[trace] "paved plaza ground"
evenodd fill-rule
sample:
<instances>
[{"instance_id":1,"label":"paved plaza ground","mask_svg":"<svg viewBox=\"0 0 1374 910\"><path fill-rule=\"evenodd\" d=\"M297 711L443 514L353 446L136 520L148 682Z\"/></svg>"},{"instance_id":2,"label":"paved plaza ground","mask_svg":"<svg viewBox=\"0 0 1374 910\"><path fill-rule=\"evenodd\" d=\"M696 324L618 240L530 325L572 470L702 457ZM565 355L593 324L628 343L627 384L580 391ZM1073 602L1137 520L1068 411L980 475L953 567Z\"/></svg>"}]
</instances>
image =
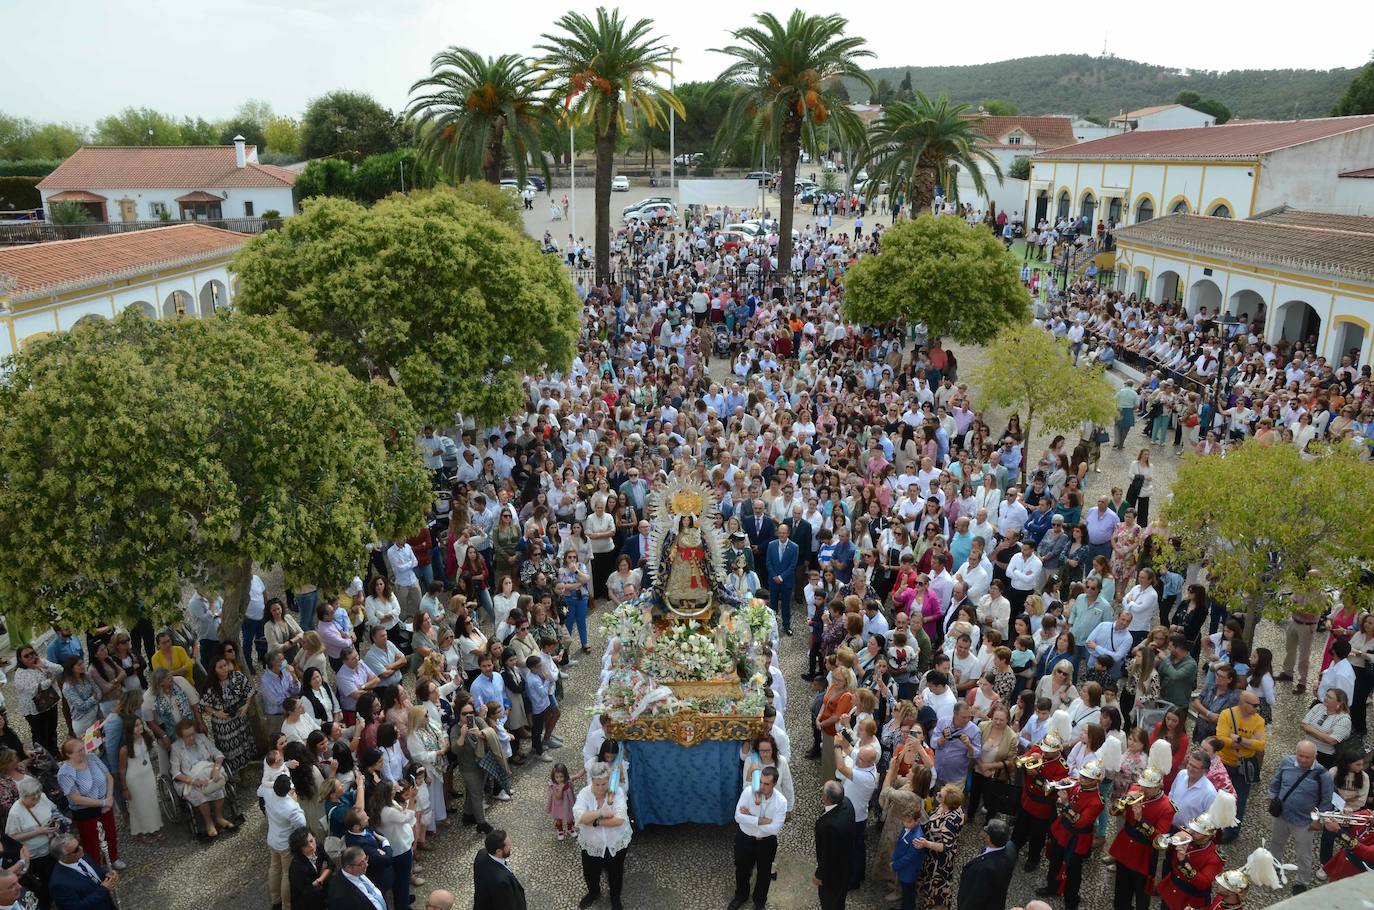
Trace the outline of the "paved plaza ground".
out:
<instances>
[{"instance_id":1,"label":"paved plaza ground","mask_svg":"<svg viewBox=\"0 0 1374 910\"><path fill-rule=\"evenodd\" d=\"M124 837L121 852L130 865L118 894L122 910L193 908L200 910L242 910L269 907L265 878L268 857L263 816L251 799L243 799L247 819L241 830L208 845L190 841L184 821L170 826L166 842L148 847ZM732 828L690 826L635 833L626 867L625 906L631 910L723 910L732 895ZM576 842L558 842L545 811L548 766L533 761L517 772L514 799L489 810L490 823L510 831L515 849L510 864L524 884L530 907L548 910L572 909L583 892ZM806 638L800 635L782 640L781 659L790 692L785 722L793 744L792 767L799 804L783 831L779 855L780 871L768 905L775 910L809 910L817 905L810 878L813 866L812 824L819 813L819 764L804 757L810 742L807 685L799 676L806 668ZM435 838L435 850L421 857L426 885L417 889L417 908L430 888L441 887L456 892L460 909L472 906L471 865L481 837L474 830L455 827ZM569 674L560 733L567 745L554 754L571 767L578 766L600 662L586 659ZM1308 702L1283 688L1265 768L1265 781L1294 743L1297 720ZM1237 866L1267 831L1263 793L1254 796L1240 841L1226 849L1228 867ZM1105 451L1101 474L1089 474L1089 494L1126 481L1127 466L1139 445L1133 442L1126 452ZM1085 907L1105 907L1110 902L1111 874L1094 858L1086 865L1082 899ZM850 897L849 906L858 910L886 908L885 886L869 883ZM1174 479L1177 459L1156 448L1155 478L1158 503ZM549 223L543 197L526 216L526 226L537 237L549 226L562 240L568 223ZM1018 871L1011 892L1011 905L1023 904L1044 881ZM592 190L578 190L578 233L592 235ZM976 825L966 826L956 864L977 855L983 844ZM981 349L956 348L964 377L970 375L982 357ZM1256 642L1283 654L1279 631L1270 623ZM613 212L651 193L638 188L614 196ZM1254 893L1247 905L1251 910L1271 904L1281 896ZM1031 443L1029 457L1038 457L1050 439L1041 432ZM1006 414L992 411L988 421L995 429L1004 426ZM592 645L598 656L605 640L597 632ZM877 833L870 831L870 862L876 849ZM281 580L269 578L269 593L278 593ZM809 210L797 220L805 225Z\"/></svg>"}]
</instances>

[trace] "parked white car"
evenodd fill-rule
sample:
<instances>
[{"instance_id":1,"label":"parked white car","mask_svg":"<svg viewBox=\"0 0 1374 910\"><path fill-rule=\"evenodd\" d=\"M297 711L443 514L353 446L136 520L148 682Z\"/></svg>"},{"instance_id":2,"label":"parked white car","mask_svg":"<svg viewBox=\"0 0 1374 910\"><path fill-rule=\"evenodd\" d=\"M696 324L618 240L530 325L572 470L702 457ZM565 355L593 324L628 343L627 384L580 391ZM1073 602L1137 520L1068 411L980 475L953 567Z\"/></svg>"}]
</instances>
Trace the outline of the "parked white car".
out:
<instances>
[{"instance_id":1,"label":"parked white car","mask_svg":"<svg viewBox=\"0 0 1374 910\"><path fill-rule=\"evenodd\" d=\"M623 218L624 222L643 221L677 217L676 207L671 203L666 202L649 205L626 212Z\"/></svg>"},{"instance_id":2,"label":"parked white car","mask_svg":"<svg viewBox=\"0 0 1374 910\"><path fill-rule=\"evenodd\" d=\"M611 187L613 192L618 191L628 192L630 189L630 183L628 177L621 175L617 175L613 177Z\"/></svg>"},{"instance_id":3,"label":"parked white car","mask_svg":"<svg viewBox=\"0 0 1374 910\"><path fill-rule=\"evenodd\" d=\"M637 202L622 208L622 216L626 215L633 211L649 206L665 204L673 204L674 200L670 197L664 196L651 196L640 200Z\"/></svg>"}]
</instances>

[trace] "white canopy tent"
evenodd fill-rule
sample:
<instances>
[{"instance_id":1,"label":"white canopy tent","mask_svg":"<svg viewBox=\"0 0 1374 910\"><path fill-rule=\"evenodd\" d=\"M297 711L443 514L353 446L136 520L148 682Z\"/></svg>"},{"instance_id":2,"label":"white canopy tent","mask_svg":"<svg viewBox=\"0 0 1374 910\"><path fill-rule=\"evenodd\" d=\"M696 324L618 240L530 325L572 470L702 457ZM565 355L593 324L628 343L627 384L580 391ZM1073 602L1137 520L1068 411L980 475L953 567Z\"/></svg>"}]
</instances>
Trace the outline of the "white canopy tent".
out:
<instances>
[{"instance_id":1,"label":"white canopy tent","mask_svg":"<svg viewBox=\"0 0 1374 910\"><path fill-rule=\"evenodd\" d=\"M744 179L683 179L679 181L680 204L684 206L691 205L713 206L724 205L735 207L757 207L760 203L760 189L756 180Z\"/></svg>"}]
</instances>

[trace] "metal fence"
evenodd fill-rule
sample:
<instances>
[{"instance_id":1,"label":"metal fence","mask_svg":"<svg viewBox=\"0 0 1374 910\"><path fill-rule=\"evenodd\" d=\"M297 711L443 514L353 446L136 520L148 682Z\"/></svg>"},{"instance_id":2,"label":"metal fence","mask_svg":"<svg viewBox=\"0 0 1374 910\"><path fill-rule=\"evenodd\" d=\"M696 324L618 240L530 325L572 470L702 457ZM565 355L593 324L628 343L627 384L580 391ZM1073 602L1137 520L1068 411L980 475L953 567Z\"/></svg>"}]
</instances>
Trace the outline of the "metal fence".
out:
<instances>
[{"instance_id":1,"label":"metal fence","mask_svg":"<svg viewBox=\"0 0 1374 910\"><path fill-rule=\"evenodd\" d=\"M101 236L166 227L181 224L196 223L245 234L256 234L281 227L283 218L228 218L196 221L152 221L68 224L60 225L34 221L0 224L0 246L23 244Z\"/></svg>"}]
</instances>

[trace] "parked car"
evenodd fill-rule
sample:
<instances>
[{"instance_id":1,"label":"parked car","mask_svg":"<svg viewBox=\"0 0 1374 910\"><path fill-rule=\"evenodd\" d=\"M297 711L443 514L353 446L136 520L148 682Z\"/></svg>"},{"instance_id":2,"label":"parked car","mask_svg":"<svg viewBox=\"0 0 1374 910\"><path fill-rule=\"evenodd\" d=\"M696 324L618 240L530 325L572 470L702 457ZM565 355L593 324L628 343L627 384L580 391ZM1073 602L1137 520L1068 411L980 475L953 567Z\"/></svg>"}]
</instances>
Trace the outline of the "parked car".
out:
<instances>
[{"instance_id":1,"label":"parked car","mask_svg":"<svg viewBox=\"0 0 1374 910\"><path fill-rule=\"evenodd\" d=\"M719 232L716 235L721 246L726 251L732 251L740 247L751 243L753 238L739 231L726 229Z\"/></svg>"},{"instance_id":2,"label":"parked car","mask_svg":"<svg viewBox=\"0 0 1374 910\"><path fill-rule=\"evenodd\" d=\"M694 165L700 162L704 157L704 153L699 152L697 153L684 153L677 156L674 160L676 164L683 165Z\"/></svg>"},{"instance_id":3,"label":"parked car","mask_svg":"<svg viewBox=\"0 0 1374 910\"><path fill-rule=\"evenodd\" d=\"M630 189L630 183L628 177L621 175L613 176L611 188L613 192L628 192Z\"/></svg>"},{"instance_id":4,"label":"parked car","mask_svg":"<svg viewBox=\"0 0 1374 910\"><path fill-rule=\"evenodd\" d=\"M764 236L767 232L761 225L756 222L744 222L730 224L725 227L725 231L738 232L750 238L758 238Z\"/></svg>"},{"instance_id":5,"label":"parked car","mask_svg":"<svg viewBox=\"0 0 1374 910\"><path fill-rule=\"evenodd\" d=\"M676 217L677 213L676 207L671 202L662 202L627 211L622 218L626 223L638 220L645 221Z\"/></svg>"},{"instance_id":6,"label":"parked car","mask_svg":"<svg viewBox=\"0 0 1374 910\"><path fill-rule=\"evenodd\" d=\"M746 174L746 179L754 180L760 185L764 185L770 182L773 176L770 172L764 171L754 171Z\"/></svg>"},{"instance_id":7,"label":"parked car","mask_svg":"<svg viewBox=\"0 0 1374 910\"><path fill-rule=\"evenodd\" d=\"M673 204L674 200L670 197L664 196L650 196L622 208L622 215L626 215L635 210L654 205L669 204Z\"/></svg>"},{"instance_id":8,"label":"parked car","mask_svg":"<svg viewBox=\"0 0 1374 910\"><path fill-rule=\"evenodd\" d=\"M500 180L500 187L505 190L517 196L522 195L522 188L518 181L512 178L508 178Z\"/></svg>"},{"instance_id":9,"label":"parked car","mask_svg":"<svg viewBox=\"0 0 1374 910\"><path fill-rule=\"evenodd\" d=\"M531 185L536 192L544 192L546 188L546 183L542 177L533 175L529 175L527 178L527 184Z\"/></svg>"}]
</instances>

